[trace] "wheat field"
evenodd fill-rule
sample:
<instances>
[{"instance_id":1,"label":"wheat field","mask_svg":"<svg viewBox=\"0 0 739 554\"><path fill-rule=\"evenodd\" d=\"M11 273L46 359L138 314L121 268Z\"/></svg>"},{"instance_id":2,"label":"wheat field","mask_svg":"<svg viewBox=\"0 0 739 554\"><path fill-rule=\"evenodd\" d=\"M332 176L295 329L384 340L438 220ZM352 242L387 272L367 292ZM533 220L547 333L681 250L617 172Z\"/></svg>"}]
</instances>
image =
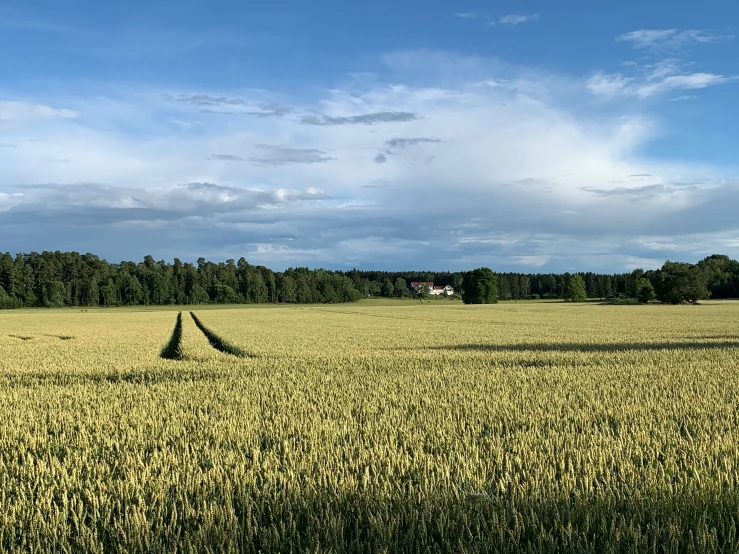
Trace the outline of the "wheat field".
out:
<instances>
[{"instance_id":1,"label":"wheat field","mask_svg":"<svg viewBox=\"0 0 739 554\"><path fill-rule=\"evenodd\" d=\"M593 304L528 303L470 306L452 303L362 302L352 305L153 310L37 310L0 313L0 552L731 552L739 549L739 302L707 303L701 306L604 306Z\"/></svg>"}]
</instances>

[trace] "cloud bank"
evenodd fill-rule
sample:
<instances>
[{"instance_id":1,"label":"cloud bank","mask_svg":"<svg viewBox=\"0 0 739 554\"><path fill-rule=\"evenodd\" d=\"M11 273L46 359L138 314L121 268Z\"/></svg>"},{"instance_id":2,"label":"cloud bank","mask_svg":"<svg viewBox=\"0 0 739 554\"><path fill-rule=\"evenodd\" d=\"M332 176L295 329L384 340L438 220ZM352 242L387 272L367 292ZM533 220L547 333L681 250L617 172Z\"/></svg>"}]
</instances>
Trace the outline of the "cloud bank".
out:
<instances>
[{"instance_id":1,"label":"cloud bank","mask_svg":"<svg viewBox=\"0 0 739 554\"><path fill-rule=\"evenodd\" d=\"M144 256L223 259L241 257L279 269L292 265L355 267L463 269L486 264L499 270L623 270L660 265L665 259L694 259L718 251L739 257L739 224L733 207L739 204L739 182L730 169L647 156L643 153L661 132L662 122L648 109L603 109L592 96L639 100L675 90L693 90L719 83L713 74L683 73L681 64L637 66L633 75L600 74L579 80L501 66L481 60L430 52L411 52L398 55L429 77L405 80L392 66L385 81L356 81L326 91L312 100L264 91L188 91L130 90L113 97L37 98L30 104L11 99L0 102L0 144L13 146L0 148L0 230L10 251L69 249L95 252L114 260ZM442 67L457 67L454 81L434 77Z\"/></svg>"}]
</instances>

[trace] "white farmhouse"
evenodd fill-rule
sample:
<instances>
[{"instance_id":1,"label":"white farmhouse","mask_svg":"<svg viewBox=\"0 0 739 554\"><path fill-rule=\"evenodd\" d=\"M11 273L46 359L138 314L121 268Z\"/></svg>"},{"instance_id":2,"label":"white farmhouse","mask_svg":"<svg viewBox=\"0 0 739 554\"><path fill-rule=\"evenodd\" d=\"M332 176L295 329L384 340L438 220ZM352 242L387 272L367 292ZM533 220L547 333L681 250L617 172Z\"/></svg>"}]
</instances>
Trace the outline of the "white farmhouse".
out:
<instances>
[{"instance_id":1,"label":"white farmhouse","mask_svg":"<svg viewBox=\"0 0 739 554\"><path fill-rule=\"evenodd\" d=\"M410 286L416 294L425 286L427 288L430 295L445 296L449 296L454 294L454 288L448 285L446 286L434 286L433 282L411 282Z\"/></svg>"}]
</instances>

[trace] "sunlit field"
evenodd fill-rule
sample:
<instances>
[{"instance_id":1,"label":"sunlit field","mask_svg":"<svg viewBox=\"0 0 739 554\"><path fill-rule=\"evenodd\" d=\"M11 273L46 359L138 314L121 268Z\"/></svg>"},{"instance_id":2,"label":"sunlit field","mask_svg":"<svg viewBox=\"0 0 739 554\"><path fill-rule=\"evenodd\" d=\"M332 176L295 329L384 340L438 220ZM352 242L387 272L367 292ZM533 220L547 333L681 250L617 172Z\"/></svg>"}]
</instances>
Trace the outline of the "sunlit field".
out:
<instances>
[{"instance_id":1,"label":"sunlit field","mask_svg":"<svg viewBox=\"0 0 739 554\"><path fill-rule=\"evenodd\" d=\"M399 301L304 307L148 310L41 310L0 313L0 551L123 552L727 552L739 549L739 302L705 303L700 306L604 306L595 304L509 303L487 306ZM179 310L182 328L172 337Z\"/></svg>"}]
</instances>

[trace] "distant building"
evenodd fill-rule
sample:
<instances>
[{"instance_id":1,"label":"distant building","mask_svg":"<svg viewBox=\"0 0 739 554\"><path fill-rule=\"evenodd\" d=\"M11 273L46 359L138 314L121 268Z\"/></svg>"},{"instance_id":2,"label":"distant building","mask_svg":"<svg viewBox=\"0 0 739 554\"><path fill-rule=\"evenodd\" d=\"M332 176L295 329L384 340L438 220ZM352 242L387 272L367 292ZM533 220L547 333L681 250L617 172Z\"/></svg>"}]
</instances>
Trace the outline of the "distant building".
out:
<instances>
[{"instance_id":1,"label":"distant building","mask_svg":"<svg viewBox=\"0 0 739 554\"><path fill-rule=\"evenodd\" d=\"M454 288L449 285L445 286L436 286L431 290L431 294L449 296L454 294Z\"/></svg>"},{"instance_id":2,"label":"distant building","mask_svg":"<svg viewBox=\"0 0 739 554\"><path fill-rule=\"evenodd\" d=\"M454 288L448 285L446 286L434 286L434 282L410 282L410 288L416 293L420 292L421 288L425 286L427 288L430 295L445 296L449 296L454 294Z\"/></svg>"}]
</instances>

